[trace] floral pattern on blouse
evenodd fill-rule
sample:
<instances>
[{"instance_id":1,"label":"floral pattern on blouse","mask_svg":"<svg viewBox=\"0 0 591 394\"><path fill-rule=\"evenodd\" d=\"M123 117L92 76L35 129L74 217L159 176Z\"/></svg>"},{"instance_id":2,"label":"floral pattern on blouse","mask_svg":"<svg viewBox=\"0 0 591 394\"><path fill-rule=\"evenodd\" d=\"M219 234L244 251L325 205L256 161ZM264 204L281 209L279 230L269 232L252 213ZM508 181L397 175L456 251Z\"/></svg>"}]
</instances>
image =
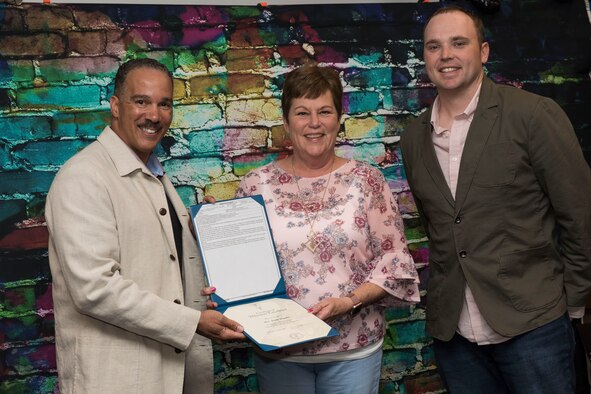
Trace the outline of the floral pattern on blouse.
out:
<instances>
[{"instance_id":1,"label":"floral pattern on blouse","mask_svg":"<svg viewBox=\"0 0 591 394\"><path fill-rule=\"evenodd\" d=\"M272 163L250 172L243 178L237 191L237 197L261 194L264 199L288 296L307 309L327 297L343 297L365 282L370 282L383 288L389 294L378 302L364 307L355 317L345 314L327 323L339 330L339 336L292 346L277 352L288 355L311 355L350 350L369 345L383 338L385 330L383 311L386 306L398 305L402 302L419 302L418 275L406 245L403 224L396 202L381 172L368 164L350 160L331 174L313 178L295 177ZM312 223L317 247L313 253L305 245L311 230Z\"/></svg>"}]
</instances>

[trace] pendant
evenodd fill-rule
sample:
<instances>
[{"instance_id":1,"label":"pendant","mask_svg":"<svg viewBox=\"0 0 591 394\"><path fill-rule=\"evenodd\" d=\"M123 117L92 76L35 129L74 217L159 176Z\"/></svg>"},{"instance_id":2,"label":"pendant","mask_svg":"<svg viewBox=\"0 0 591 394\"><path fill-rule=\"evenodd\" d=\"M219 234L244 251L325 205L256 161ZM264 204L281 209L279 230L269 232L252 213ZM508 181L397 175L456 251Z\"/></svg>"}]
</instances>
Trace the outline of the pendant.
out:
<instances>
[{"instance_id":1,"label":"pendant","mask_svg":"<svg viewBox=\"0 0 591 394\"><path fill-rule=\"evenodd\" d=\"M315 233L313 232L311 232L308 237L308 241L305 244L305 245L311 252L315 252L319 244L319 242L315 239L317 238Z\"/></svg>"}]
</instances>

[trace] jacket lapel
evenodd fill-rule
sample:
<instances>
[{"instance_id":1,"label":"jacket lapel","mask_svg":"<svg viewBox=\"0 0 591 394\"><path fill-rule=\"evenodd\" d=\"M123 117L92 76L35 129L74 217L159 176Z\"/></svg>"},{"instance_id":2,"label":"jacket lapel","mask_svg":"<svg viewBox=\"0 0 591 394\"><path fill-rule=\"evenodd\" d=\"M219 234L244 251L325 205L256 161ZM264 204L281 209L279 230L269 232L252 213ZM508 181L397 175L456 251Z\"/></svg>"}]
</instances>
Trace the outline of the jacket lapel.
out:
<instances>
[{"instance_id":1,"label":"jacket lapel","mask_svg":"<svg viewBox=\"0 0 591 394\"><path fill-rule=\"evenodd\" d=\"M498 105L494 96L495 88L494 83L485 77L482 84L478 105L474 117L470 126L462 156L458 177L458 182L456 192L456 211L459 211L469 191L476 170L492 129L497 119L498 115L497 111Z\"/></svg>"}]
</instances>

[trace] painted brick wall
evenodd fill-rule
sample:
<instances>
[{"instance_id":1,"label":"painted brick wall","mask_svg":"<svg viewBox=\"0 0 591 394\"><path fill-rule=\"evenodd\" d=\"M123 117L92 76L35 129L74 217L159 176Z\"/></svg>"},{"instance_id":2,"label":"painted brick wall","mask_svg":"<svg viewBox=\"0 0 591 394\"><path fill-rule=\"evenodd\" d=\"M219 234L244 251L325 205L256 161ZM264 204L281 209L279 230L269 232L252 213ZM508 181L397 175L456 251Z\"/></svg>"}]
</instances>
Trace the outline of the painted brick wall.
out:
<instances>
[{"instance_id":1,"label":"painted brick wall","mask_svg":"<svg viewBox=\"0 0 591 394\"><path fill-rule=\"evenodd\" d=\"M268 7L160 6L118 6L0 5L0 393L52 393L57 388L50 275L47 259L47 235L43 217L44 199L56 171L70 157L96 138L109 118L108 105L114 73L120 62L133 57L150 57L162 61L173 71L175 79L175 120L158 153L187 206L208 193L220 199L232 196L241 175L284 154L279 95L284 75L292 67L312 60L333 65L341 71L346 94L344 127L336 147L340 155L370 162L381 167L400 203L412 252L420 269L423 296L428 273L426 241L408 191L397 144L404 127L432 101L435 93L422 71L420 38L422 22L438 5L421 3ZM504 2L499 12L484 16L493 47L487 69L491 78L555 98L570 115L587 158L591 160L591 82L591 29L583 1L524 0ZM382 393L430 393L442 391L429 341L424 329L424 305L387 311L388 323L382 374ZM215 347L217 393L258 390L249 345L219 345Z\"/></svg>"}]
</instances>

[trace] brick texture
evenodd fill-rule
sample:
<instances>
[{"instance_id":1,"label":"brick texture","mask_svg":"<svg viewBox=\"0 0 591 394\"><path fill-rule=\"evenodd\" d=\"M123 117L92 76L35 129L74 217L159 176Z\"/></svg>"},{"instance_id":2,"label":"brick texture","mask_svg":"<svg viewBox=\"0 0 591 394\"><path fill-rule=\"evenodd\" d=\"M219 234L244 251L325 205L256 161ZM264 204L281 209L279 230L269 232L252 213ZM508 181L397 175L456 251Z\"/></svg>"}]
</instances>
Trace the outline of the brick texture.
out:
<instances>
[{"instance_id":1,"label":"brick texture","mask_svg":"<svg viewBox=\"0 0 591 394\"><path fill-rule=\"evenodd\" d=\"M337 143L338 155L370 162L382 170L403 214L410 251L419 269L423 299L419 305L388 310L380 393L443 393L429 337L425 331L425 300L429 270L427 240L405 179L397 141L407 125L433 101L436 92L424 73L422 61L422 23L439 5L430 2L333 5L320 4L260 7L99 5L66 5L54 4L0 5L0 393L54 393L57 387L50 274L47 259L47 232L43 217L44 200L55 173L67 159L95 139L109 120L108 103L117 66L126 59L146 57L162 60L174 75L175 116L169 135L165 137L157 152L186 205L202 201L205 194L224 199L232 197L241 177L249 171L285 155L290 145L283 132L279 97L285 74L294 67L314 61L337 67L345 86L345 112ZM587 159L591 162L591 125L588 114L591 101L591 82L588 75L591 58L591 27L583 0L547 3L540 0L505 2L498 12L483 15L491 43L491 56L486 68L490 78L554 98L570 116ZM214 349L216 392L257 392L259 388L248 343L216 345Z\"/></svg>"}]
</instances>

